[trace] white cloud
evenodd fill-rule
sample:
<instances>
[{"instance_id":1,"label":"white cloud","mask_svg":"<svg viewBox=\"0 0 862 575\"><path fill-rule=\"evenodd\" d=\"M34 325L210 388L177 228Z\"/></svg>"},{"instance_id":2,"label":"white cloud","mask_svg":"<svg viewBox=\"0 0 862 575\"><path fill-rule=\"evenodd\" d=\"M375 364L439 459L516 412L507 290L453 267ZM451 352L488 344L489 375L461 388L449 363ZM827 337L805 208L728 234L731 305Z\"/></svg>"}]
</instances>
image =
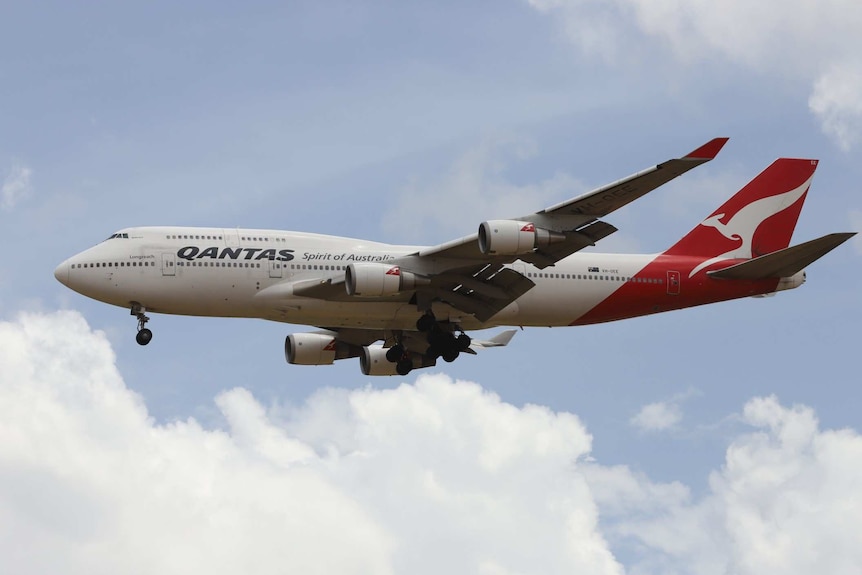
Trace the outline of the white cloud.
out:
<instances>
[{"instance_id":1,"label":"white cloud","mask_svg":"<svg viewBox=\"0 0 862 575\"><path fill-rule=\"evenodd\" d=\"M31 185L30 181L32 174L32 170L24 165L16 163L7 171L0 189L0 208L7 210L14 208L20 201L28 196L31 192Z\"/></svg>"},{"instance_id":2,"label":"white cloud","mask_svg":"<svg viewBox=\"0 0 862 575\"><path fill-rule=\"evenodd\" d=\"M862 437L854 430L822 430L809 407L783 407L774 396L747 402L740 421L751 427L732 440L723 465L711 474L708 494L696 500L680 482L657 483L625 466L603 466L589 459L592 439L576 416L533 405L516 408L473 383L453 382L444 375L427 375L395 389L322 389L301 406L264 408L245 388L226 391L215 399L228 424L225 430L206 430L193 419L160 426L149 417L143 399L125 387L106 338L74 312L23 315L0 323L0 551L5 569L16 574L41 573L315 572L364 573L622 573L607 543L630 550L631 573L855 573L862 562Z\"/></svg>"},{"instance_id":3,"label":"white cloud","mask_svg":"<svg viewBox=\"0 0 862 575\"><path fill-rule=\"evenodd\" d=\"M682 402L700 393L696 389L691 388L683 392L677 394L666 400L646 404L628 421L631 425L644 432L661 431L671 429L676 427L683 418Z\"/></svg>"},{"instance_id":4,"label":"white cloud","mask_svg":"<svg viewBox=\"0 0 862 575\"><path fill-rule=\"evenodd\" d=\"M849 151L862 135L862 65L833 65L829 70L819 77L814 86L814 90L809 99L809 107L820 120L824 132L834 138L843 150Z\"/></svg>"},{"instance_id":5,"label":"white cloud","mask_svg":"<svg viewBox=\"0 0 862 575\"><path fill-rule=\"evenodd\" d=\"M623 468L615 469L609 481L607 471L596 476L604 481L604 491L593 489L602 510L606 501L616 502L616 515L607 528L620 538L637 541L642 556L638 568L647 572L740 573L857 573L862 561L859 533L862 522L862 437L854 430L820 430L812 409L803 406L783 407L775 397L755 398L744 406L742 421L756 430L738 436L728 448L724 465L710 475L710 493L701 500L690 504L683 489L671 490L668 485L658 490ZM643 496L656 492L662 506Z\"/></svg>"},{"instance_id":6,"label":"white cloud","mask_svg":"<svg viewBox=\"0 0 862 575\"><path fill-rule=\"evenodd\" d=\"M482 221L494 218L510 218L533 213L544 207L586 191L585 186L567 174L559 173L539 183L518 185L510 182L506 177L506 171L510 164L530 158L538 152L535 143L527 139L498 137L486 139L463 154L443 176L432 182L412 183L399 193L397 203L384 215L383 224L388 230L409 242L436 238L441 241L475 232Z\"/></svg>"},{"instance_id":7,"label":"white cloud","mask_svg":"<svg viewBox=\"0 0 862 575\"><path fill-rule=\"evenodd\" d=\"M677 403L671 402L655 402L643 406L636 415L629 420L631 424L643 431L657 431L669 429L677 425L682 420L682 409Z\"/></svg>"},{"instance_id":8,"label":"white cloud","mask_svg":"<svg viewBox=\"0 0 862 575\"><path fill-rule=\"evenodd\" d=\"M544 13L560 15L567 39L588 55L598 54L611 62L619 62L624 58L637 62L669 54L675 61L688 64L703 63L711 58L720 58L743 67L766 74L767 81L776 81L780 76L810 84L810 109L820 120L824 132L833 137L840 146L847 149L862 136L862 122L859 103L862 99L862 61L857 60L862 48L862 4L854 0L832 0L825 2L802 0L759 2L732 0L718 3L705 0L619 0L609 3L596 0L527 0L531 6ZM594 39L598 29L601 40Z\"/></svg>"},{"instance_id":9,"label":"white cloud","mask_svg":"<svg viewBox=\"0 0 862 575\"><path fill-rule=\"evenodd\" d=\"M563 573L621 573L597 527L598 514L579 466L592 441L577 417L536 406L513 407L472 383L454 383L443 375L431 375L393 390L323 390L301 408L266 410L244 388L223 392L215 401L227 420L227 430L206 430L192 419L159 426L149 417L142 399L125 387L104 334L91 331L77 312L25 316L0 325L0 552L6 570L19 574L50 572L79 573L265 572L340 573Z\"/></svg>"}]
</instances>

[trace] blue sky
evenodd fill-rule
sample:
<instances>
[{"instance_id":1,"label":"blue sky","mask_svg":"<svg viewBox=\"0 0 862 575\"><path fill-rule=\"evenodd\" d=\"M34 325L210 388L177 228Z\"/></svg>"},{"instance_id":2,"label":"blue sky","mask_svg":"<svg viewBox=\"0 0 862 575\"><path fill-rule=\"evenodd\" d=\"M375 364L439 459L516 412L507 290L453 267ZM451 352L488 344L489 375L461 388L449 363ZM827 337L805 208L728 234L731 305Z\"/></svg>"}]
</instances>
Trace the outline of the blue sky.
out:
<instances>
[{"instance_id":1,"label":"blue sky","mask_svg":"<svg viewBox=\"0 0 862 575\"><path fill-rule=\"evenodd\" d=\"M849 0L815 8L807 2L731 3L560 0L501 2L336 2L248 3L242 7L207 3L8 6L0 30L0 237L5 247L0 267L0 525L24 524L0 548L19 574L51 567L34 547L50 544L68 571L107 572L143 556L143 572L179 570L198 551L231 542L208 569L307 567L326 550L321 570L484 572L749 572L833 563L835 573L862 561L858 543L862 440L859 436L858 326L862 320L862 242L856 239L810 267L804 287L766 299L749 299L599 326L524 330L505 350L492 350L404 378L366 378L355 360L310 369L284 363L283 337L304 327L245 320L152 316L153 343L140 349L128 311L87 300L54 281L55 264L126 226L140 225L238 226L312 231L392 242L435 244L469 233L484 219L528 213L684 153L719 135L732 138L717 159L607 218L621 230L598 247L603 251L661 252L779 155L822 160L794 236L796 243L835 231L862 231L862 81L861 8ZM160 520L191 536L188 551L174 550ZM321 503L319 514L298 504L305 496ZM797 542L815 541L807 556Z\"/></svg>"}]
</instances>

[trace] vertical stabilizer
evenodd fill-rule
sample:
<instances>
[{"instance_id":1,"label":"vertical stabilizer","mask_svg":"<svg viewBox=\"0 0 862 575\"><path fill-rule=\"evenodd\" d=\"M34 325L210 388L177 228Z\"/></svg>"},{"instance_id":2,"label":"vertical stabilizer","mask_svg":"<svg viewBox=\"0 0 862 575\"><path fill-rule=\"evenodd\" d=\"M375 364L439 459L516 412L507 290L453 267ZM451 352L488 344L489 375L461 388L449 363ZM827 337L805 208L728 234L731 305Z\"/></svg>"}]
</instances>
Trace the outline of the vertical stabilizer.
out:
<instances>
[{"instance_id":1,"label":"vertical stabilizer","mask_svg":"<svg viewBox=\"0 0 862 575\"><path fill-rule=\"evenodd\" d=\"M817 160L782 158L778 159L664 253L671 256L698 256L706 259L691 271L689 278L713 263L729 259L750 259L783 249L788 246L817 166Z\"/></svg>"}]
</instances>

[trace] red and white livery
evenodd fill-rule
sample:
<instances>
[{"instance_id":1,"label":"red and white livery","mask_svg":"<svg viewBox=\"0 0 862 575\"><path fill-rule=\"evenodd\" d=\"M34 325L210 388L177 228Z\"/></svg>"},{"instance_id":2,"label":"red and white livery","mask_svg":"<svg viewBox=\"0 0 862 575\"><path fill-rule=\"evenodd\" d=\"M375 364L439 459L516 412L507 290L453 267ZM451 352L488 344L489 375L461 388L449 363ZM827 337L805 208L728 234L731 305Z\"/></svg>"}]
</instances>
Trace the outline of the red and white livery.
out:
<instances>
[{"instance_id":1,"label":"red and white livery","mask_svg":"<svg viewBox=\"0 0 862 575\"><path fill-rule=\"evenodd\" d=\"M583 195L532 214L480 223L477 233L433 247L392 245L326 235L272 230L171 227L142 227L120 230L105 241L66 260L54 272L59 281L85 296L129 309L138 321L137 342L145 346L151 339L146 312L204 316L258 318L319 327L316 331L286 336L285 356L291 364L322 365L357 356L366 375L402 374L484 348L507 345L515 330L508 330L486 340L473 339L464 332L499 326L567 326L606 322L743 297L763 296L802 285L805 267L850 238L854 233L836 233L788 247L816 168L817 160L782 158L773 163L669 249L659 254L606 254L581 252L617 230L603 217L716 156L728 139L717 138L681 158L673 159Z\"/></svg>"}]
</instances>

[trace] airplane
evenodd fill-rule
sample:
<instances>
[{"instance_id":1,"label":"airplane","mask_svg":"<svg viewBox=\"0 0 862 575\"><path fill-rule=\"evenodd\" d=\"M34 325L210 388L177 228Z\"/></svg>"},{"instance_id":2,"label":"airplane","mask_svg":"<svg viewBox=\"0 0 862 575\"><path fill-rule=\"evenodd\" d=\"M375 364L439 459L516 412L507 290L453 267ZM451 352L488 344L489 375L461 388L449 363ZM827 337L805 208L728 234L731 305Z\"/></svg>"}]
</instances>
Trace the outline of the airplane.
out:
<instances>
[{"instance_id":1,"label":"airplane","mask_svg":"<svg viewBox=\"0 0 862 575\"><path fill-rule=\"evenodd\" d=\"M136 227L120 230L104 241L62 262L54 272L62 284L90 298L129 309L138 322L137 343L147 345L152 339L147 312L199 316L256 318L318 327L317 331L291 334L285 338L285 357L289 364L326 365L357 356L364 375L407 375L411 370L434 366L440 357L447 362L482 349L507 345L517 330L506 330L486 340L473 339L465 332L501 326L576 326L607 322L744 297L768 296L804 284L804 268L852 237L856 233L834 233L790 247L791 237L818 164L818 160L779 158L666 251L656 254L625 254L581 253L618 229L601 219L658 187L715 158L728 139L718 137L680 158L672 159L595 190L528 215L481 222L476 233L435 246L393 245L349 238L291 231L186 227Z\"/></svg>"}]
</instances>

